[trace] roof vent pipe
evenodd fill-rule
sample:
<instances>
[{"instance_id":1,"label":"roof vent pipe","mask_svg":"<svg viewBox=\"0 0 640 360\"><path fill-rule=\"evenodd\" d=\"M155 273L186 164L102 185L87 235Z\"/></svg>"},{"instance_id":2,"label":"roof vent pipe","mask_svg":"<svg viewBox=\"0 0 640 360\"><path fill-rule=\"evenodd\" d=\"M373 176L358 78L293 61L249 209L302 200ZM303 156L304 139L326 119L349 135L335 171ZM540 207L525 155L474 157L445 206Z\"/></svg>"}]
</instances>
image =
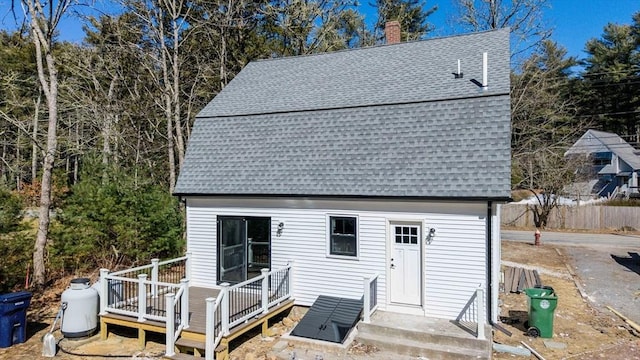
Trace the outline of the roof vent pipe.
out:
<instances>
[{"instance_id":1,"label":"roof vent pipe","mask_svg":"<svg viewBox=\"0 0 640 360\"><path fill-rule=\"evenodd\" d=\"M461 61L459 58L457 61L457 72L451 73L453 74L455 79L458 79L463 78L463 74L461 70Z\"/></svg>"},{"instance_id":2,"label":"roof vent pipe","mask_svg":"<svg viewBox=\"0 0 640 360\"><path fill-rule=\"evenodd\" d=\"M487 52L483 52L483 56L482 77L482 86L483 90L487 90L488 88L488 54Z\"/></svg>"}]
</instances>

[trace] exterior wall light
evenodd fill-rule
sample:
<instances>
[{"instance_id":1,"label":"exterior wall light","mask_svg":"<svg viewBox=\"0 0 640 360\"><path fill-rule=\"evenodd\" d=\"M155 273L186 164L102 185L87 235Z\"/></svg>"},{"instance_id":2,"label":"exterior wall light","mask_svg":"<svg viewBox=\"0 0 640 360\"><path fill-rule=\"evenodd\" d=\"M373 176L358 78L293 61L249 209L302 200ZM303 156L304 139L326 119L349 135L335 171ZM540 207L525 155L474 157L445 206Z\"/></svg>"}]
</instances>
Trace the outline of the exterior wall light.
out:
<instances>
[{"instance_id":1,"label":"exterior wall light","mask_svg":"<svg viewBox=\"0 0 640 360\"><path fill-rule=\"evenodd\" d=\"M434 228L430 228L428 233L426 237L426 242L427 244L431 244L435 235L436 229Z\"/></svg>"},{"instance_id":2,"label":"exterior wall light","mask_svg":"<svg viewBox=\"0 0 640 360\"><path fill-rule=\"evenodd\" d=\"M282 222L280 222L277 227L276 236L279 237L281 236L284 228L284 223Z\"/></svg>"}]
</instances>

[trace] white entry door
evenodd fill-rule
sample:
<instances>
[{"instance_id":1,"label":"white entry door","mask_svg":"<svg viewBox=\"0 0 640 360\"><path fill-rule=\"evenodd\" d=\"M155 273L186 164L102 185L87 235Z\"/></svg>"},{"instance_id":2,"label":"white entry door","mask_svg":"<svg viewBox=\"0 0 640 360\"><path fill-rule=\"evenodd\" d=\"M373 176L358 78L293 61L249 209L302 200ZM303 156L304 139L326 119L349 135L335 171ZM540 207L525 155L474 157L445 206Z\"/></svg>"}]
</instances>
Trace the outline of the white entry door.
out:
<instances>
[{"instance_id":1,"label":"white entry door","mask_svg":"<svg viewBox=\"0 0 640 360\"><path fill-rule=\"evenodd\" d=\"M421 254L421 225L417 224L396 224L392 223L390 229L391 251L390 266L389 270L390 274L390 299L392 303L412 305L421 305L421 283L422 279Z\"/></svg>"}]
</instances>

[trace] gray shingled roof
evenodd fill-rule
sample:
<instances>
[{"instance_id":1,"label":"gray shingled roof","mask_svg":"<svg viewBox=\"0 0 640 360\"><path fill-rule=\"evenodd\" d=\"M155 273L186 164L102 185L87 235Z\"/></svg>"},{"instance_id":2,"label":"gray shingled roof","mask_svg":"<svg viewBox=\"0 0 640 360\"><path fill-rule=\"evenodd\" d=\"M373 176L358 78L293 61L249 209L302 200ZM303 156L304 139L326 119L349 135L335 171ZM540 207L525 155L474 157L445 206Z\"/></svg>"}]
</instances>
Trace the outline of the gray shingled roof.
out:
<instances>
[{"instance_id":1,"label":"gray shingled roof","mask_svg":"<svg viewBox=\"0 0 640 360\"><path fill-rule=\"evenodd\" d=\"M316 55L259 61L249 64L197 117L175 192L181 195L264 195L494 198L507 199L510 194L509 34L507 30L489 32ZM488 90L483 91L469 80L481 81L482 52L488 52L489 63ZM463 79L453 79L458 59L462 60Z\"/></svg>"},{"instance_id":2,"label":"gray shingled roof","mask_svg":"<svg viewBox=\"0 0 640 360\"><path fill-rule=\"evenodd\" d=\"M589 129L583 135L572 147L568 149L565 155L574 154L590 154L598 152L611 152L615 154L626 163L635 171L640 169L640 156L637 155L635 149L618 135L614 133L612 133ZM617 173L613 169L602 169L608 173ZM601 171L600 173L606 173Z\"/></svg>"},{"instance_id":3,"label":"gray shingled roof","mask_svg":"<svg viewBox=\"0 0 640 360\"><path fill-rule=\"evenodd\" d=\"M469 81L475 79L482 82L482 52L488 52L488 82L491 93L509 93L509 62L508 29L474 34L321 54L258 61L248 64L201 112L197 117L240 115L385 104L444 99L479 95L479 88ZM460 58L463 79L453 79Z\"/></svg>"}]
</instances>

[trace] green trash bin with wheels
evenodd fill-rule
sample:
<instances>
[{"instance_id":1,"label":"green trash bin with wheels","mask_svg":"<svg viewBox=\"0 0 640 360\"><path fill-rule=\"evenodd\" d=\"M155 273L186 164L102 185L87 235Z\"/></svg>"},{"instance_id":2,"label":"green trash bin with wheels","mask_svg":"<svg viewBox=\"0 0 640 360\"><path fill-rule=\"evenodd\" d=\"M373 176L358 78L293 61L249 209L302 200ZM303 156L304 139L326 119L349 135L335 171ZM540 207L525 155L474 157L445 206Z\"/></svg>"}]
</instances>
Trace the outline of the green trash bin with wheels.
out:
<instances>
[{"instance_id":1,"label":"green trash bin with wheels","mask_svg":"<svg viewBox=\"0 0 640 360\"><path fill-rule=\"evenodd\" d=\"M544 286L532 288L524 290L528 298L529 311L528 314L527 334L533 337L551 338L553 335L553 330L554 312L557 306L558 298L552 287Z\"/></svg>"}]
</instances>

